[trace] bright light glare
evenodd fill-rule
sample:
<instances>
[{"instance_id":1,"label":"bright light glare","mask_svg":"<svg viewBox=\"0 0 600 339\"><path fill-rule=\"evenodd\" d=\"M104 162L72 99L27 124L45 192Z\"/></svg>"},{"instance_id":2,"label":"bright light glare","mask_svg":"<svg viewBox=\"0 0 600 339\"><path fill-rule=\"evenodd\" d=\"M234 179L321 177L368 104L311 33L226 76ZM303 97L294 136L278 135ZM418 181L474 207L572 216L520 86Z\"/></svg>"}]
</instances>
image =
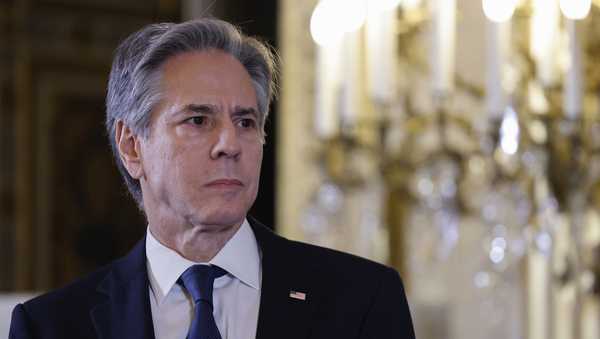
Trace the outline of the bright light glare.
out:
<instances>
[{"instance_id":1,"label":"bright light glare","mask_svg":"<svg viewBox=\"0 0 600 339\"><path fill-rule=\"evenodd\" d=\"M589 13L591 8L592 0L560 0L560 7L563 15L569 19L576 20L584 19Z\"/></svg>"},{"instance_id":2,"label":"bright light glare","mask_svg":"<svg viewBox=\"0 0 600 339\"><path fill-rule=\"evenodd\" d=\"M365 21L366 17L366 1L360 0L337 0L337 11L334 17L330 18L334 20L329 22L330 25L336 23L336 20L338 20L343 28L344 32L352 32L357 30L361 28Z\"/></svg>"},{"instance_id":3,"label":"bright light glare","mask_svg":"<svg viewBox=\"0 0 600 339\"><path fill-rule=\"evenodd\" d=\"M505 254L505 250L502 248L498 247L494 247L490 250L489 257L490 259L493 263L498 264L504 260Z\"/></svg>"},{"instance_id":4,"label":"bright light glare","mask_svg":"<svg viewBox=\"0 0 600 339\"><path fill-rule=\"evenodd\" d=\"M496 22L503 22L509 20L512 16L514 12L518 0L482 0L482 5L484 13L489 20Z\"/></svg>"},{"instance_id":5,"label":"bright light glare","mask_svg":"<svg viewBox=\"0 0 600 339\"><path fill-rule=\"evenodd\" d=\"M368 6L368 10L370 14L373 14L390 10L392 10L398 6L401 2L404 2L401 0L371 0L367 2Z\"/></svg>"},{"instance_id":6,"label":"bright light glare","mask_svg":"<svg viewBox=\"0 0 600 339\"><path fill-rule=\"evenodd\" d=\"M516 153L518 149L519 143L519 132L520 134L518 119L516 112L511 108L509 107L506 112L501 125L500 130L500 145L503 152L507 154L512 155Z\"/></svg>"},{"instance_id":7,"label":"bright light glare","mask_svg":"<svg viewBox=\"0 0 600 339\"><path fill-rule=\"evenodd\" d=\"M327 45L337 40L341 39L344 33L339 24L334 24L335 21L331 21L335 16L337 14L336 1L325 0L319 2L313 11L310 23L310 29L313 40L320 45Z\"/></svg>"},{"instance_id":8,"label":"bright light glare","mask_svg":"<svg viewBox=\"0 0 600 339\"><path fill-rule=\"evenodd\" d=\"M542 251L547 253L551 248L552 244L552 239L550 235L546 232L541 232L543 233L538 234L535 239L535 242L538 248Z\"/></svg>"},{"instance_id":9,"label":"bright light glare","mask_svg":"<svg viewBox=\"0 0 600 339\"><path fill-rule=\"evenodd\" d=\"M434 189L432 181L428 179L420 179L418 182L418 188L419 192L425 196L428 196L432 194Z\"/></svg>"},{"instance_id":10,"label":"bright light glare","mask_svg":"<svg viewBox=\"0 0 600 339\"><path fill-rule=\"evenodd\" d=\"M491 243L492 247L497 247L501 248L505 250L507 247L507 243L505 238L501 237L497 237L493 239Z\"/></svg>"},{"instance_id":11,"label":"bright light glare","mask_svg":"<svg viewBox=\"0 0 600 339\"><path fill-rule=\"evenodd\" d=\"M475 274L474 280L475 286L478 288L485 288L489 286L491 282L490 275L489 273L485 272L479 272Z\"/></svg>"},{"instance_id":12,"label":"bright light glare","mask_svg":"<svg viewBox=\"0 0 600 339\"><path fill-rule=\"evenodd\" d=\"M311 17L310 29L313 40L320 45L328 45L336 42L342 39L344 33L352 32L358 30L364 23L366 15L366 2L363 0L321 0L315 8Z\"/></svg>"}]
</instances>

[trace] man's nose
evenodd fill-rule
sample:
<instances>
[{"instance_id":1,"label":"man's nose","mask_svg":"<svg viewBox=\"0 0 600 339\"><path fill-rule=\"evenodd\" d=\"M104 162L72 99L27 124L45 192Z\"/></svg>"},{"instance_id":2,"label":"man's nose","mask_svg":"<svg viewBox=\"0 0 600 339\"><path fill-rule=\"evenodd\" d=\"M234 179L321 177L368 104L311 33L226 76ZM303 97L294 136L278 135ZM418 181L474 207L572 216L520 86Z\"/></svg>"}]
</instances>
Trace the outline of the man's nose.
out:
<instances>
[{"instance_id":1,"label":"man's nose","mask_svg":"<svg viewBox=\"0 0 600 339\"><path fill-rule=\"evenodd\" d=\"M216 141L212 147L210 155L212 159L217 159L222 157L229 158L237 159L241 153L241 147L240 140L233 122L229 121L219 124L216 133Z\"/></svg>"}]
</instances>

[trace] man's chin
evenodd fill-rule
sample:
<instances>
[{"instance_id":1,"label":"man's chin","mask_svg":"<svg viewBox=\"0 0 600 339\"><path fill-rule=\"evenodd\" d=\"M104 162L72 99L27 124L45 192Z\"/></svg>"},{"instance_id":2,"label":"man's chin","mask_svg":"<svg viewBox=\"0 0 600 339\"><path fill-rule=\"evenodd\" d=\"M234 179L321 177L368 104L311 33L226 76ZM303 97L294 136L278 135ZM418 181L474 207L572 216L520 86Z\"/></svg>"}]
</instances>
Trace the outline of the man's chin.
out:
<instances>
[{"instance_id":1,"label":"man's chin","mask_svg":"<svg viewBox=\"0 0 600 339\"><path fill-rule=\"evenodd\" d=\"M214 213L207 215L196 216L192 216L191 224L203 227L207 230L226 230L233 227L239 227L243 222L246 216L246 213L228 213Z\"/></svg>"}]
</instances>

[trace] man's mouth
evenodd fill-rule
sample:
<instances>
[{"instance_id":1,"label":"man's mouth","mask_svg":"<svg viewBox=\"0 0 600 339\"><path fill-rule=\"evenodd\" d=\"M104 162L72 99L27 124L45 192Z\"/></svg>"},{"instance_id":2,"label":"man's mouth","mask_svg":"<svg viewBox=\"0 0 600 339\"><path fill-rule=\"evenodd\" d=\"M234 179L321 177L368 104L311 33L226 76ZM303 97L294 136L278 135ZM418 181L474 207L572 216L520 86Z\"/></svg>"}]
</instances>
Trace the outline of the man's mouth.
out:
<instances>
[{"instance_id":1,"label":"man's mouth","mask_svg":"<svg viewBox=\"0 0 600 339\"><path fill-rule=\"evenodd\" d=\"M208 182L205 186L210 187L224 187L222 188L231 187L239 187L244 186L242 182L236 179L219 179Z\"/></svg>"}]
</instances>

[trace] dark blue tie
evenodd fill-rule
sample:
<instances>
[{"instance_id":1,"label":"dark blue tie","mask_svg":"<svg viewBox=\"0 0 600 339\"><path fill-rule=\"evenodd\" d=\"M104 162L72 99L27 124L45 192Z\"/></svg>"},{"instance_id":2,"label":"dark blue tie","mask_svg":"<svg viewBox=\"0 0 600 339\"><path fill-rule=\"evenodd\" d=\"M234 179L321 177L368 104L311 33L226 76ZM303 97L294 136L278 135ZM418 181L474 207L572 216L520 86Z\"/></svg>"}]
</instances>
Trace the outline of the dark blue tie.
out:
<instances>
[{"instance_id":1,"label":"dark blue tie","mask_svg":"<svg viewBox=\"0 0 600 339\"><path fill-rule=\"evenodd\" d=\"M213 284L215 279L228 273L218 266L200 265L194 265L187 269L181 276L181 280L184 286L193 298L195 306L195 312L187 338L190 339L222 339L217 326L213 314Z\"/></svg>"}]
</instances>

